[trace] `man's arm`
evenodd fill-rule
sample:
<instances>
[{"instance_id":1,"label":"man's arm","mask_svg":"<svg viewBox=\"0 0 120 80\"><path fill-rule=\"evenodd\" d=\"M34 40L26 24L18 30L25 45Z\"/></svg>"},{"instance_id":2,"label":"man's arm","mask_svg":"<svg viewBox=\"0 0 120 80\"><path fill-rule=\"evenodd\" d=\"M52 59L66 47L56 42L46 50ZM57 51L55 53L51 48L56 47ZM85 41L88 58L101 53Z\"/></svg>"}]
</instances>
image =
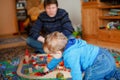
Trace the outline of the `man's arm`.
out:
<instances>
[{"instance_id":1,"label":"man's arm","mask_svg":"<svg viewBox=\"0 0 120 80\"><path fill-rule=\"evenodd\" d=\"M67 12L65 12L61 22L63 29L62 33L66 36L69 37L72 33L74 30L74 29L72 25Z\"/></svg>"},{"instance_id":2,"label":"man's arm","mask_svg":"<svg viewBox=\"0 0 120 80\"><path fill-rule=\"evenodd\" d=\"M40 18L40 15L38 18L32 26L31 30L30 31L29 36L37 40L40 35L40 32L42 28L43 24Z\"/></svg>"}]
</instances>

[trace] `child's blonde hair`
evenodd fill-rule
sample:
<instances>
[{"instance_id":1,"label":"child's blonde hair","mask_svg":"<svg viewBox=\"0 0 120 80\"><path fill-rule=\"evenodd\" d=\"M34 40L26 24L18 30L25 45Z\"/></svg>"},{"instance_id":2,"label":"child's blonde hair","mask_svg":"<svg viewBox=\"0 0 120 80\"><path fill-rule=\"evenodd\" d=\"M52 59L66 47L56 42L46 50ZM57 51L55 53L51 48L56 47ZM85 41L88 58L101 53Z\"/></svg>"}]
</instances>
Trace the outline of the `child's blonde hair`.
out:
<instances>
[{"instance_id":1,"label":"child's blonde hair","mask_svg":"<svg viewBox=\"0 0 120 80\"><path fill-rule=\"evenodd\" d=\"M45 39L45 41L43 45L43 48L46 53L55 53L57 51L62 51L62 53L67 43L67 39L68 40L66 36L62 33L56 31L48 35L47 36Z\"/></svg>"}]
</instances>

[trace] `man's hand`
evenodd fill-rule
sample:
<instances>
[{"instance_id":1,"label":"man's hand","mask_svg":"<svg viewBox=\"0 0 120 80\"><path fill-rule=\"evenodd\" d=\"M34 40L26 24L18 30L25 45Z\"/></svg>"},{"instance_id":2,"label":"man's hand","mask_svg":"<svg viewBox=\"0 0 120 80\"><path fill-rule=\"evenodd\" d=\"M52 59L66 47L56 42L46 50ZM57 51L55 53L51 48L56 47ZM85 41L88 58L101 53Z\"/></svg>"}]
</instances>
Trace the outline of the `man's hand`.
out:
<instances>
[{"instance_id":1,"label":"man's hand","mask_svg":"<svg viewBox=\"0 0 120 80\"><path fill-rule=\"evenodd\" d=\"M39 36L37 40L43 43L44 43L45 38L41 36Z\"/></svg>"}]
</instances>

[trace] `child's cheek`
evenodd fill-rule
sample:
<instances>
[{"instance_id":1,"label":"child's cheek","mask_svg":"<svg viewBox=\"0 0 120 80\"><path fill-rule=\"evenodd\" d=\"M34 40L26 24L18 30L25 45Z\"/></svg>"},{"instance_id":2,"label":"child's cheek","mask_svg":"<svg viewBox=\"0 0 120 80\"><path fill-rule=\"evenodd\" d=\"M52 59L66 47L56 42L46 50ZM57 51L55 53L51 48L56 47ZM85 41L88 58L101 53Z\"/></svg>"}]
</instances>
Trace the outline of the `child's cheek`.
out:
<instances>
[{"instance_id":1,"label":"child's cheek","mask_svg":"<svg viewBox=\"0 0 120 80\"><path fill-rule=\"evenodd\" d=\"M63 56L60 54L54 54L53 57L57 59L59 59Z\"/></svg>"}]
</instances>

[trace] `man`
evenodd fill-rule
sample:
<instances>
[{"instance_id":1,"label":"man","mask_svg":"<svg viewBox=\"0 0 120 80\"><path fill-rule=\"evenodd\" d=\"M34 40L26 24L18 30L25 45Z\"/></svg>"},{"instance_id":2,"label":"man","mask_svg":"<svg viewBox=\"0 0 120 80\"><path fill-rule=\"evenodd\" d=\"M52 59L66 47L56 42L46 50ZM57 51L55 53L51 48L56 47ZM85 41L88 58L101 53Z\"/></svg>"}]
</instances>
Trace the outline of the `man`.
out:
<instances>
[{"instance_id":1,"label":"man","mask_svg":"<svg viewBox=\"0 0 120 80\"><path fill-rule=\"evenodd\" d=\"M44 37L49 34L55 31L57 31L61 32L68 38L70 38L71 35L74 30L73 28L67 12L63 9L58 8L58 4L57 0L44 0L44 7L45 11L41 13L36 21L33 25L30 31L29 36L27 40L27 44L32 47L36 49L36 52L43 53L44 53L42 46L44 42ZM41 35L40 33L43 31L43 32Z\"/></svg>"}]
</instances>

